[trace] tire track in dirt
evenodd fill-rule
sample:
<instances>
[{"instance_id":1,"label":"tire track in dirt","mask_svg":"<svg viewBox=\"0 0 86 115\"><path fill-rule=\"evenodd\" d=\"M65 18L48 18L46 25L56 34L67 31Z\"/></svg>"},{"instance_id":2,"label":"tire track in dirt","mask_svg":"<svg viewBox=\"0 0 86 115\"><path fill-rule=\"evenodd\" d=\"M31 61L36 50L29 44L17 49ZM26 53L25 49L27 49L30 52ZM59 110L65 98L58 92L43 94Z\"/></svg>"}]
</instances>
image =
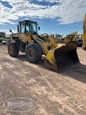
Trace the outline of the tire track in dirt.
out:
<instances>
[{"instance_id":1,"label":"tire track in dirt","mask_svg":"<svg viewBox=\"0 0 86 115\"><path fill-rule=\"evenodd\" d=\"M3 100L3 101L11 97L21 96L28 97L32 98L33 99L38 103L38 107L33 111L29 113L24 114L27 115L39 115L37 114L44 115L85 115L86 113L86 94L85 73L85 66L84 68L76 66L77 67L72 67L71 70L69 69L59 74L54 72L47 69L46 68L42 61L40 63L35 65L27 62L27 61L23 55L17 58L12 58L9 56L8 55L6 51L6 48L2 48L4 49L2 53L1 60L0 64L1 66L0 72L2 72L2 75L0 75L0 84L1 100ZM21 115L18 113L10 113L4 112L7 110L3 110L3 111L2 115L8 114L13 115ZM3 55L4 53L5 51L5 55ZM78 51L81 52L82 50ZM23 115L23 113L20 114Z\"/></svg>"}]
</instances>

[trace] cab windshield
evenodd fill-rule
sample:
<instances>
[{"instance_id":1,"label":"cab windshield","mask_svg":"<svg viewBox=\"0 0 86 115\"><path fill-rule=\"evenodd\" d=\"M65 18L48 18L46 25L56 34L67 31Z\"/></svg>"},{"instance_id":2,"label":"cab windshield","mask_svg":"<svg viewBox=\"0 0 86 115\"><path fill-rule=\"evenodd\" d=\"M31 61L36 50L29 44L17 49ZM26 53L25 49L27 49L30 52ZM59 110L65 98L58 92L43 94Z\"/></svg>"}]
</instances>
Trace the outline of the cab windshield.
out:
<instances>
[{"instance_id":1,"label":"cab windshield","mask_svg":"<svg viewBox=\"0 0 86 115\"><path fill-rule=\"evenodd\" d=\"M38 33L37 27L37 23L28 23L27 21L26 26L26 32L34 33Z\"/></svg>"}]
</instances>

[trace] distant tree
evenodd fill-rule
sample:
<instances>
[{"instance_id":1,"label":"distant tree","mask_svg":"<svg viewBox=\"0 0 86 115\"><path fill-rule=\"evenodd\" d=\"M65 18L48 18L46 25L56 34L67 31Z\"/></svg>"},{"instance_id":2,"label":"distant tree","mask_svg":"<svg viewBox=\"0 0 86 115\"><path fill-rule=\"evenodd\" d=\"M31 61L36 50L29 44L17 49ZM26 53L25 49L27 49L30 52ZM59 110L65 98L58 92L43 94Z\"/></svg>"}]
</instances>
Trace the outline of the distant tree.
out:
<instances>
[{"instance_id":1,"label":"distant tree","mask_svg":"<svg viewBox=\"0 0 86 115\"><path fill-rule=\"evenodd\" d=\"M5 35L5 32L0 32L0 37L5 37L6 33Z\"/></svg>"},{"instance_id":2,"label":"distant tree","mask_svg":"<svg viewBox=\"0 0 86 115\"><path fill-rule=\"evenodd\" d=\"M59 34L55 34L56 39L59 39L63 37L63 35Z\"/></svg>"}]
</instances>

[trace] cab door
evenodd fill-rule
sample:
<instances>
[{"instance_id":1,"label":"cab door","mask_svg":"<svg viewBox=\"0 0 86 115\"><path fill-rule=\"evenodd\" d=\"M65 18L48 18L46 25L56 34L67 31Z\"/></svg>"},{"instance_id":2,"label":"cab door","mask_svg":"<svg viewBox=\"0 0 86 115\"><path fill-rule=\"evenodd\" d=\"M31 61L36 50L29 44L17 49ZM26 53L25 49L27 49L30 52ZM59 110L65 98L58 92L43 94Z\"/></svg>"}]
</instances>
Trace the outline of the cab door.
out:
<instances>
[{"instance_id":1,"label":"cab door","mask_svg":"<svg viewBox=\"0 0 86 115\"><path fill-rule=\"evenodd\" d=\"M26 42L32 39L31 38L28 33L27 35L26 32L27 27L26 29L26 24L27 23L23 22L18 25L20 26L19 29L20 27L19 34L19 38L22 42Z\"/></svg>"}]
</instances>

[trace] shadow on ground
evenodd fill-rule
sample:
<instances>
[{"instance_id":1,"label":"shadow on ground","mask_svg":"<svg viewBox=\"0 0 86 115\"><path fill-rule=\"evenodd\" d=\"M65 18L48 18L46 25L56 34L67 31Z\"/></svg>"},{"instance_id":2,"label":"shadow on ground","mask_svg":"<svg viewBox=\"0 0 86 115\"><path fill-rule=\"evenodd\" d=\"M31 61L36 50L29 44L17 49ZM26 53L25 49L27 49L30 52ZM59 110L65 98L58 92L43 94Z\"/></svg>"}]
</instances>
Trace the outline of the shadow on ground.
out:
<instances>
[{"instance_id":1,"label":"shadow on ground","mask_svg":"<svg viewBox=\"0 0 86 115\"><path fill-rule=\"evenodd\" d=\"M65 69L58 74L60 74L64 76L65 78L66 76L69 77L74 78L75 79L81 82L82 82L86 83L86 65L84 65L80 63L76 64L70 67ZM45 65L44 62L44 58L43 58L39 61L41 62L36 63L36 65L42 68L47 69L50 71L51 71L53 70L49 70ZM19 56L15 58L20 60L23 61L27 61L25 54L21 54L23 55L19 55ZM28 63L29 63L29 62L28 61Z\"/></svg>"},{"instance_id":2,"label":"shadow on ground","mask_svg":"<svg viewBox=\"0 0 86 115\"><path fill-rule=\"evenodd\" d=\"M84 65L80 63L78 64L77 64L74 66L70 67L67 69L65 70L67 71L62 72L61 75L63 75L65 77L66 76L71 77L81 82L86 83L86 65Z\"/></svg>"}]
</instances>

